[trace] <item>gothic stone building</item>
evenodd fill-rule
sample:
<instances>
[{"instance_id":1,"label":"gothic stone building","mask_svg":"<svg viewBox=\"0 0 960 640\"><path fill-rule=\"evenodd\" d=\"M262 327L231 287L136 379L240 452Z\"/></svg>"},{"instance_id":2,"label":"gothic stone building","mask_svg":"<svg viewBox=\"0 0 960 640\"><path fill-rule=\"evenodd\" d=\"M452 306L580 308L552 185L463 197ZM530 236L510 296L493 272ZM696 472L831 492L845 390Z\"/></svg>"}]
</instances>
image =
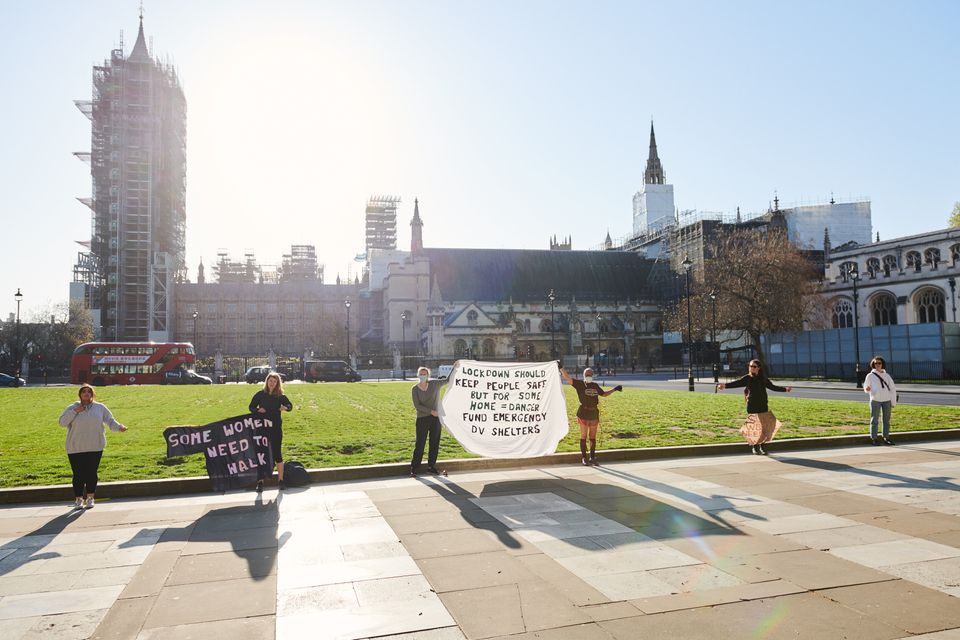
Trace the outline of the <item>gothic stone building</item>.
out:
<instances>
[{"instance_id":1,"label":"gothic stone building","mask_svg":"<svg viewBox=\"0 0 960 640\"><path fill-rule=\"evenodd\" d=\"M562 357L592 358L599 349L610 365L659 362L662 339L659 303L650 285L654 262L634 252L608 251L424 248L422 240L422 221L417 207L414 212L411 251L387 265L382 278L371 278L369 287L370 307L380 314L377 336L368 331L365 337L407 357L418 356L434 363L459 358L545 360Z\"/></svg>"},{"instance_id":2,"label":"gothic stone building","mask_svg":"<svg viewBox=\"0 0 960 640\"><path fill-rule=\"evenodd\" d=\"M956 322L956 281L960 271L960 229L951 228L859 246L855 245L828 252L823 292L830 305L832 327L838 328L853 327L855 303L859 326L876 326L944 322ZM858 274L855 299L853 273Z\"/></svg>"}]
</instances>

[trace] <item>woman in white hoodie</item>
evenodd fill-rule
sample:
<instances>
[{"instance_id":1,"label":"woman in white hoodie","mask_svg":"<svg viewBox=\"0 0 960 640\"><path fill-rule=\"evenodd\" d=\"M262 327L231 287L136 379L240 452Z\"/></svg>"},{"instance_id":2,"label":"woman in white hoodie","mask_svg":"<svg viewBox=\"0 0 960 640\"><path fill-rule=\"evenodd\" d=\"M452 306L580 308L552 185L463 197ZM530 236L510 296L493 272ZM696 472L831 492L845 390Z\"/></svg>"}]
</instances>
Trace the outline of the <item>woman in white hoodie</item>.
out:
<instances>
[{"instance_id":1,"label":"woman in white hoodie","mask_svg":"<svg viewBox=\"0 0 960 640\"><path fill-rule=\"evenodd\" d=\"M98 469L106 442L104 431L105 423L112 431L127 432L127 427L116 421L108 408L104 405L94 401L95 391L90 385L84 384L78 390L79 401L73 403L64 410L59 420L60 426L67 428L66 449L73 473L73 485L76 509L91 508L95 507L95 494L98 482Z\"/></svg>"},{"instance_id":2,"label":"woman in white hoodie","mask_svg":"<svg viewBox=\"0 0 960 640\"><path fill-rule=\"evenodd\" d=\"M897 399L896 387L892 378L885 370L885 360L879 356L875 356L870 363L871 369L864 381L864 391L869 394L871 413L870 429L871 441L873 445L879 445L881 442L878 438L878 424L881 412L882 414L882 444L890 445L894 444L889 438L891 409L896 405Z\"/></svg>"}]
</instances>

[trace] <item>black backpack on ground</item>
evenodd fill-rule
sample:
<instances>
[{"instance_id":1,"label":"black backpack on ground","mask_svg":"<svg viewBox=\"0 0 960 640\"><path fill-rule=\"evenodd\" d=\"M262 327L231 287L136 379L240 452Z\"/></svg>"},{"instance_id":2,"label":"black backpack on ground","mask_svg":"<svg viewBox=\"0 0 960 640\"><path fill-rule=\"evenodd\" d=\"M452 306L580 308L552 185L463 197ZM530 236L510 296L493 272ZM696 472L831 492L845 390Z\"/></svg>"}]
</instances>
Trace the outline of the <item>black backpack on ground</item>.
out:
<instances>
[{"instance_id":1,"label":"black backpack on ground","mask_svg":"<svg viewBox=\"0 0 960 640\"><path fill-rule=\"evenodd\" d=\"M284 471L284 480L286 484L292 487L300 487L310 485L310 479L309 474L302 464L294 461L285 462Z\"/></svg>"}]
</instances>

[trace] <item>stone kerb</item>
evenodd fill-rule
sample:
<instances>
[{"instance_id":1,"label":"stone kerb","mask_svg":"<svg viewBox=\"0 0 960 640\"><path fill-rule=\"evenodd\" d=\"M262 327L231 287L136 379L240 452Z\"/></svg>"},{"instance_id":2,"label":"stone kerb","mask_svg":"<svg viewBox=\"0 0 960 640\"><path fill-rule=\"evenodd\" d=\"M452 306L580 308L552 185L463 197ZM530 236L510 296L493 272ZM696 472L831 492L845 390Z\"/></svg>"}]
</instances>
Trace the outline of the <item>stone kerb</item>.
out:
<instances>
[{"instance_id":1,"label":"stone kerb","mask_svg":"<svg viewBox=\"0 0 960 640\"><path fill-rule=\"evenodd\" d=\"M183 478L106 482L99 483L98 498L138 497L203 493L210 492L210 480L204 476ZM747 444L739 443L728 443L606 450L597 451L597 457L602 462L667 459L726 455L745 453ZM580 462L579 451L526 459L505 459L471 458L441 461L437 464L449 473L515 468L576 464ZM407 475L409 471L409 462L308 470L312 481L316 483L385 478ZM774 441L764 446L771 453L869 444L869 437L861 434L851 435L785 439ZM72 486L67 484L0 489L0 504L19 504L33 502L67 501L72 499ZM960 439L960 428L951 429L899 432L892 435L898 443L920 442L932 440Z\"/></svg>"}]
</instances>

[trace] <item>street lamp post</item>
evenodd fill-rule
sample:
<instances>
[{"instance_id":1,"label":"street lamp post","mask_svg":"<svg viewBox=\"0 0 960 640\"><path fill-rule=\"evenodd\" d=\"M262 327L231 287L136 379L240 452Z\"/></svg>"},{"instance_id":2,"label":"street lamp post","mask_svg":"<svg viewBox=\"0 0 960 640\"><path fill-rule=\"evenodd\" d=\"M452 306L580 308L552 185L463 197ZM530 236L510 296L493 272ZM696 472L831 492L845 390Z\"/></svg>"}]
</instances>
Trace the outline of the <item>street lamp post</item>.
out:
<instances>
[{"instance_id":1,"label":"street lamp post","mask_svg":"<svg viewBox=\"0 0 960 640\"><path fill-rule=\"evenodd\" d=\"M719 381L719 349L716 342L716 292L714 291L709 294L712 306L712 329L711 336L712 348L714 351L713 365L714 377L714 382L716 385Z\"/></svg>"},{"instance_id":2,"label":"street lamp post","mask_svg":"<svg viewBox=\"0 0 960 640\"><path fill-rule=\"evenodd\" d=\"M23 296L19 287L14 297L17 305L15 345L16 348L14 358L15 385L19 385L19 380L21 373L20 337L20 306Z\"/></svg>"},{"instance_id":3,"label":"street lamp post","mask_svg":"<svg viewBox=\"0 0 960 640\"><path fill-rule=\"evenodd\" d=\"M408 316L407 312L403 311L401 314L402 326L401 359L402 379L406 380L405 371L405 363L404 359L405 353L405 327Z\"/></svg>"},{"instance_id":4,"label":"street lamp post","mask_svg":"<svg viewBox=\"0 0 960 640\"><path fill-rule=\"evenodd\" d=\"M952 309L953 321L957 323L956 296L956 278L952 276L948 278L948 283L951 291Z\"/></svg>"},{"instance_id":5,"label":"street lamp post","mask_svg":"<svg viewBox=\"0 0 960 640\"><path fill-rule=\"evenodd\" d=\"M689 279L690 269L693 264L687 255L681 264L684 268L687 301L688 349L688 390L692 392L695 390L694 384L693 367L693 350L692 327L691 304L690 277Z\"/></svg>"},{"instance_id":6,"label":"street lamp post","mask_svg":"<svg viewBox=\"0 0 960 640\"><path fill-rule=\"evenodd\" d=\"M195 356L199 357L198 330L198 324L199 312L195 309L192 314L193 322L193 340L195 352Z\"/></svg>"},{"instance_id":7,"label":"street lamp post","mask_svg":"<svg viewBox=\"0 0 960 640\"><path fill-rule=\"evenodd\" d=\"M554 320L554 314L555 294L553 289L551 289L548 294L547 298L550 304L551 315L550 318L551 344L551 359L556 359L555 339Z\"/></svg>"},{"instance_id":8,"label":"street lamp post","mask_svg":"<svg viewBox=\"0 0 960 640\"><path fill-rule=\"evenodd\" d=\"M344 307L345 305L347 315L346 320L347 320L346 327L347 334L346 335L346 355L349 365L350 363L350 310L352 303L348 297L344 302Z\"/></svg>"},{"instance_id":9,"label":"street lamp post","mask_svg":"<svg viewBox=\"0 0 960 640\"><path fill-rule=\"evenodd\" d=\"M858 288L859 273L857 269L852 269L850 275L853 282L853 301L854 323L855 357L856 361L855 365L856 387L861 389L862 383L860 373L860 356L859 333L858 302L859 297Z\"/></svg>"},{"instance_id":10,"label":"street lamp post","mask_svg":"<svg viewBox=\"0 0 960 640\"><path fill-rule=\"evenodd\" d=\"M599 312L596 317L597 323L597 349L594 360L594 366L598 368L598 374L602 375L602 364L600 361L601 344L602 334L602 317Z\"/></svg>"}]
</instances>

